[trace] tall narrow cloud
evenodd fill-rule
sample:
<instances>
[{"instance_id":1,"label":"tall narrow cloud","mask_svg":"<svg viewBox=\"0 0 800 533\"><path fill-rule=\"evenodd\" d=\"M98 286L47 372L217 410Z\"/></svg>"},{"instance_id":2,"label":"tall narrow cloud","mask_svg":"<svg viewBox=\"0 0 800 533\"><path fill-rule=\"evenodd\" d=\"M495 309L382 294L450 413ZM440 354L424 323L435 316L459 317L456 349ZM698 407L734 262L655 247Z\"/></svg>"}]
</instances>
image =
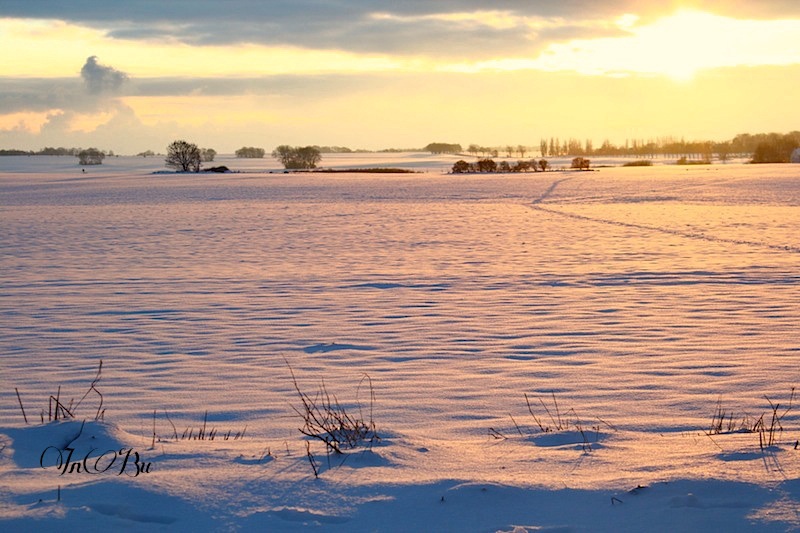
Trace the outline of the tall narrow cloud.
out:
<instances>
[{"instance_id":1,"label":"tall narrow cloud","mask_svg":"<svg viewBox=\"0 0 800 533\"><path fill-rule=\"evenodd\" d=\"M103 94L116 93L129 78L126 74L112 67L99 64L97 56L89 56L81 70L81 76L89 93L96 95Z\"/></svg>"}]
</instances>

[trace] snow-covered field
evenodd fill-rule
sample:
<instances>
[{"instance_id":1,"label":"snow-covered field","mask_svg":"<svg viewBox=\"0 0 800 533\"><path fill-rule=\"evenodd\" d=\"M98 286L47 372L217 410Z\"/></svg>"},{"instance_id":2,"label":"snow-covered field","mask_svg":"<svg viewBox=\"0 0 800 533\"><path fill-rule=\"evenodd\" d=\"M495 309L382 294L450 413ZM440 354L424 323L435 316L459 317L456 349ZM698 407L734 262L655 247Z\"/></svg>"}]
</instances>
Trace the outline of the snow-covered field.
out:
<instances>
[{"instance_id":1,"label":"snow-covered field","mask_svg":"<svg viewBox=\"0 0 800 533\"><path fill-rule=\"evenodd\" d=\"M0 529L7 531L167 530L278 531L780 531L800 530L800 407L789 404L800 373L800 165L620 168L516 175L446 175L454 158L397 153L327 157L325 166L401 166L425 171L407 175L282 174L271 160L218 159L240 174L163 175L163 159L116 158L82 173L73 158L0 158ZM300 433L302 406L296 387L313 398L322 387L352 417L373 423L378 437L338 456ZM56 398L75 414L76 419L49 423Z\"/></svg>"}]
</instances>

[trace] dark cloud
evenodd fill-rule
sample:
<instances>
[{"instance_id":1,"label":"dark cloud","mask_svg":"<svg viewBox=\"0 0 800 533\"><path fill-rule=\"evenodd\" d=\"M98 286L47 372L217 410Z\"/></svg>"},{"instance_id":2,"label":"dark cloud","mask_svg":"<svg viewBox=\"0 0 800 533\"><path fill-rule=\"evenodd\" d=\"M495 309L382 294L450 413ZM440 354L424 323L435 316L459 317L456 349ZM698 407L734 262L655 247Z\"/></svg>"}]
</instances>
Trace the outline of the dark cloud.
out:
<instances>
[{"instance_id":1,"label":"dark cloud","mask_svg":"<svg viewBox=\"0 0 800 533\"><path fill-rule=\"evenodd\" d=\"M497 0L488 5L484 0L372 0L278 0L269 2L200 0L159 2L132 0L117 3L111 8L97 1L81 0L70 2L56 1L4 0L0 5L0 17L54 18L104 29L110 37L134 40L168 38L195 45L253 43L393 54L418 54L453 57L468 55L474 60L501 51L515 55L532 53L549 43L541 32L538 37L523 24L524 17L539 17L571 26L570 37L593 37L608 30L590 22L627 13L640 14L644 20L674 11L682 5L676 0L659 1L609 0L601 2L589 0ZM736 17L775 17L800 16L800 3L795 0L764 0L744 3L719 0L695 0L693 7ZM498 27L425 17L475 11L502 11L516 19L520 24ZM374 17L379 13L396 15L391 18Z\"/></svg>"},{"instance_id":2,"label":"dark cloud","mask_svg":"<svg viewBox=\"0 0 800 533\"><path fill-rule=\"evenodd\" d=\"M89 56L86 61L80 72L88 92L94 95L113 93L117 92L128 78L126 74L112 67L99 64L98 60L96 56Z\"/></svg>"},{"instance_id":3,"label":"dark cloud","mask_svg":"<svg viewBox=\"0 0 800 533\"><path fill-rule=\"evenodd\" d=\"M52 78L42 79L28 78L22 79L0 78L0 114L4 114L24 111L29 112L41 112L53 109L59 109L79 107L85 107L82 87L78 79L64 78Z\"/></svg>"},{"instance_id":4,"label":"dark cloud","mask_svg":"<svg viewBox=\"0 0 800 533\"><path fill-rule=\"evenodd\" d=\"M322 99L358 90L368 90L384 86L389 75L371 74L355 76L343 74L326 74L322 75L282 75L242 78L187 77L132 78L118 88L113 97L88 93L85 84L78 78L0 78L0 115L18 112L46 112L54 109L77 112L93 112L98 110L115 108L118 97L132 96L153 97L194 96L207 96L220 97L246 95L290 99ZM404 76L397 74L391 74L395 80Z\"/></svg>"}]
</instances>

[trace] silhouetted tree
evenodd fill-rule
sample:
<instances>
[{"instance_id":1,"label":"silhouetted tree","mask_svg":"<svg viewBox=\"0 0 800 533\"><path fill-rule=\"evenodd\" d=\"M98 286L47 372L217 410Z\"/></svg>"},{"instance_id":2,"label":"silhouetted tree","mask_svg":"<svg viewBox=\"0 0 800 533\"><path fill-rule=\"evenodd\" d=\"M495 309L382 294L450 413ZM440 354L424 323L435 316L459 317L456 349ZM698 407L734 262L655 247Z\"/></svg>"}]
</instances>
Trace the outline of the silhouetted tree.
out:
<instances>
[{"instance_id":1,"label":"silhouetted tree","mask_svg":"<svg viewBox=\"0 0 800 533\"><path fill-rule=\"evenodd\" d=\"M546 171L549 166L548 160L542 159L539 161L539 167L540 167L542 171Z\"/></svg>"},{"instance_id":2,"label":"silhouetted tree","mask_svg":"<svg viewBox=\"0 0 800 533\"><path fill-rule=\"evenodd\" d=\"M166 166L181 171L186 172L190 171L199 172L201 164L201 153L199 148L195 144L187 142L183 140L178 140L170 144L167 148L167 155L165 161Z\"/></svg>"}]
</instances>

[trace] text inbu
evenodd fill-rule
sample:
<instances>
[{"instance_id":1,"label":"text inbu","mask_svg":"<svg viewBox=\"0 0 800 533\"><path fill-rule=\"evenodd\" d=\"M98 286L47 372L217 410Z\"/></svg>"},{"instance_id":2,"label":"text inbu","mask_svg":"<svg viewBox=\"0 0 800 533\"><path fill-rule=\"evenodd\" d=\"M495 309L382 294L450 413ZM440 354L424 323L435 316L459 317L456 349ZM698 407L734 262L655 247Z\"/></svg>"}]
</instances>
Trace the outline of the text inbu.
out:
<instances>
[{"instance_id":1,"label":"text inbu","mask_svg":"<svg viewBox=\"0 0 800 533\"><path fill-rule=\"evenodd\" d=\"M131 448L122 448L118 450L109 450L96 456L92 455L97 449L91 449L82 457L75 457L75 450L68 447L62 450L54 446L49 446L41 453L40 464L42 468L54 467L61 471L59 475L72 474L107 474L126 475L132 477L151 472L152 463L146 462L139 454Z\"/></svg>"}]
</instances>

